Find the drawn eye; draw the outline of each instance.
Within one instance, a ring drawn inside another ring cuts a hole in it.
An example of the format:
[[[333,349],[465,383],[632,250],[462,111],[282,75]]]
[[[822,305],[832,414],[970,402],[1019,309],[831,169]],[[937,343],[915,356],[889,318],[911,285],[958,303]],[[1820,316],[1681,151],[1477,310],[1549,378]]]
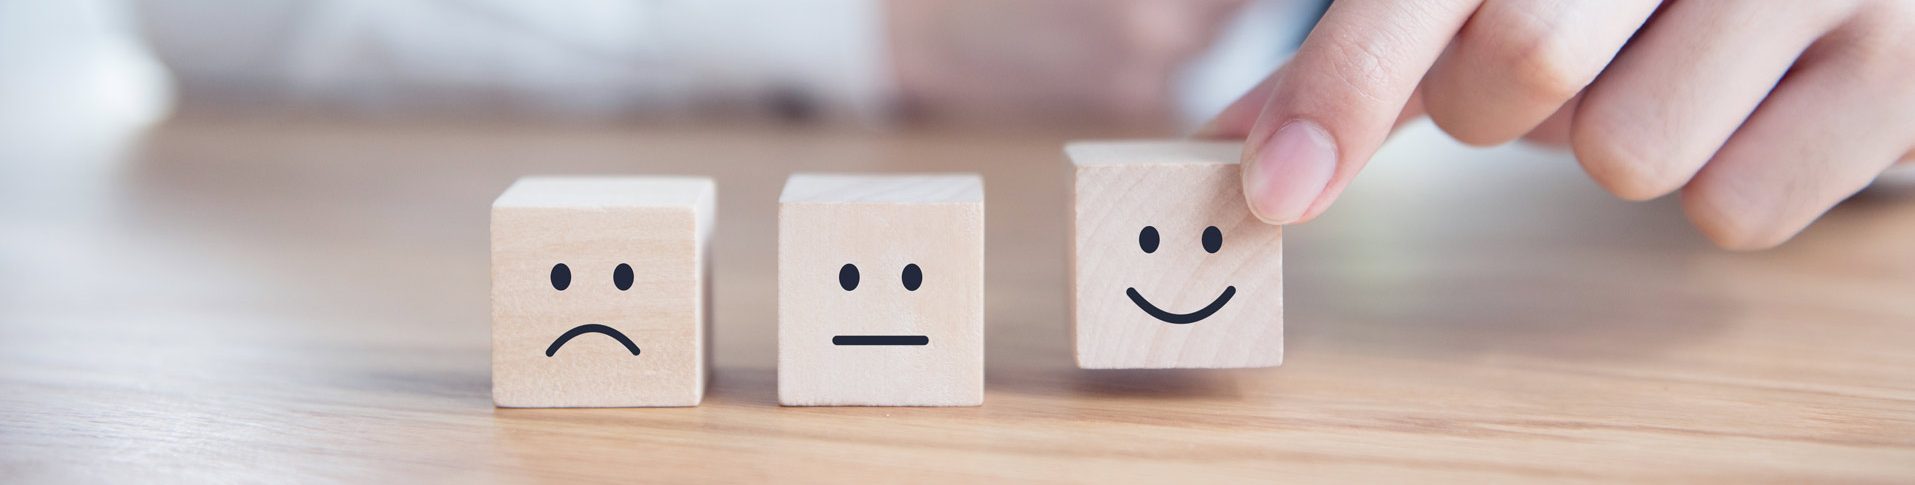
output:
[[[1153,253],[1157,250],[1160,241],[1158,230],[1152,226],[1145,226],[1140,233],[1139,238],[1139,244],[1142,250],[1147,253]]]
[[[613,275],[613,280],[617,288],[622,291],[628,290],[632,286],[634,278],[633,270],[628,264],[622,263],[615,268]]]
[[[563,291],[569,287],[572,277],[569,267],[563,263],[559,263],[554,266],[550,273],[550,280],[552,285],[556,290]]]
[[[1209,226],[1204,231],[1202,237],[1202,243],[1205,250],[1210,253],[1215,253],[1220,250],[1222,242],[1222,235],[1220,229],[1214,226]]]
[[[916,291],[922,284],[923,275],[919,266],[913,264],[909,264],[903,269],[902,276],[902,281],[905,288],[909,291]]]
[[[859,280],[859,272],[855,265],[851,264],[846,264],[841,267],[838,278],[841,287],[847,291],[852,291],[858,286]]]

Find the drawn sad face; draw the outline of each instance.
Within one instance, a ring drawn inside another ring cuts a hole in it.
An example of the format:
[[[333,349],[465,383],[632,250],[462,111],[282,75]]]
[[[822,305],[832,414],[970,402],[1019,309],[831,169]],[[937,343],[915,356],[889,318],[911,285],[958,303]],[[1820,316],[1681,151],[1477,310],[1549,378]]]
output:
[[[661,211],[543,212],[527,210],[495,215],[495,226],[511,228],[510,237],[495,238],[493,267],[494,401],[506,407],[645,406],[694,405],[701,396],[705,341],[703,334],[703,266],[697,257],[698,244],[691,236],[692,215]]]
[[[614,340],[621,345],[635,357],[641,355],[641,348],[622,332],[611,326],[599,323],[583,323],[571,328],[553,340],[546,348],[544,354],[549,358],[555,356],[560,349],[577,337],[587,334],[601,334]],[[558,263],[553,266],[549,276],[550,283],[555,291],[565,291],[571,287],[572,274],[569,266],[564,263]],[[619,263],[611,273],[611,284],[622,292],[630,290],[634,279],[633,269],[629,264]]]

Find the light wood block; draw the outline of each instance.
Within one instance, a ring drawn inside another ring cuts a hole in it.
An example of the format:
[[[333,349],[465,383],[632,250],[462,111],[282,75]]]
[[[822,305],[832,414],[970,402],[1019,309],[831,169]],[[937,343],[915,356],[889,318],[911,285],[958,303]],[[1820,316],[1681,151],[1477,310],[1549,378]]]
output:
[[[984,213],[982,178],[977,175],[871,175],[797,174],[788,179],[780,199],[778,252],[779,316],[778,390],[780,402],[788,406],[971,406],[982,405],[984,377],[983,273]]]
[[[1282,364],[1283,348],[1281,227],[1260,223],[1248,210],[1240,186],[1240,143],[1184,141],[1075,142],[1065,148],[1073,166],[1071,303],[1075,356],[1081,368],[1221,368],[1270,367]]]
[[[494,403],[501,407],[639,407],[694,406],[702,401],[709,367],[709,242],[715,215],[715,187],[711,179],[687,177],[529,177],[520,179],[495,200],[491,211],[493,336],[492,367]]]

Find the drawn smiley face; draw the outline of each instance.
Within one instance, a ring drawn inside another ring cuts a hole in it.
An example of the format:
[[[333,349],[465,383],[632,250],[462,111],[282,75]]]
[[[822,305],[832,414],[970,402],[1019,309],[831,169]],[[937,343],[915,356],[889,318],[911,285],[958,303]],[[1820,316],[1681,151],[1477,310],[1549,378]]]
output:
[[[1076,142],[1065,149],[1072,161],[1071,264],[1070,308],[1076,361],[1080,367],[1094,369],[1271,367],[1281,364],[1283,323],[1282,228],[1258,221],[1243,200],[1240,143],[1172,141]]]
[[[1238,291],[1234,285],[1227,285],[1210,303],[1199,309],[1188,313],[1176,313],[1165,311],[1149,301],[1134,287],[1128,287],[1125,291],[1130,300],[1145,313],[1158,320],[1172,324],[1191,324],[1205,319],[1222,309]],[[1160,248],[1161,236],[1155,226],[1145,226],[1139,232],[1138,241],[1139,247],[1144,253],[1153,254]],[[1223,239],[1222,231],[1216,226],[1209,226],[1202,231],[1201,243],[1204,250],[1208,253],[1214,254],[1221,250]]]
[[[555,356],[560,349],[575,338],[587,334],[594,333],[608,336],[624,347],[633,356],[640,356],[641,348],[622,332],[608,325],[597,323],[585,323],[573,327],[559,336],[547,346],[544,353],[549,358]],[[557,263],[552,267],[549,277],[552,289],[563,292],[572,286],[572,274],[570,267],[564,263]],[[630,290],[634,280],[633,268],[628,263],[620,263],[612,270],[612,284],[621,292]]]

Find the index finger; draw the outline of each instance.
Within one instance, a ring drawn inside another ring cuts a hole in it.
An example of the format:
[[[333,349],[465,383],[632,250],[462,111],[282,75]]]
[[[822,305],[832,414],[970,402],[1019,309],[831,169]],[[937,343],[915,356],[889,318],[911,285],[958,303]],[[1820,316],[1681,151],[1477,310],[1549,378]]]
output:
[[[1279,69],[1263,84],[1269,91],[1258,116],[1247,132],[1244,159],[1244,190],[1252,211],[1266,222],[1282,224],[1306,220],[1321,212],[1367,161],[1392,130],[1418,84],[1482,0],[1442,0],[1409,2],[1389,0],[1343,0],[1333,3],[1290,62]]]

